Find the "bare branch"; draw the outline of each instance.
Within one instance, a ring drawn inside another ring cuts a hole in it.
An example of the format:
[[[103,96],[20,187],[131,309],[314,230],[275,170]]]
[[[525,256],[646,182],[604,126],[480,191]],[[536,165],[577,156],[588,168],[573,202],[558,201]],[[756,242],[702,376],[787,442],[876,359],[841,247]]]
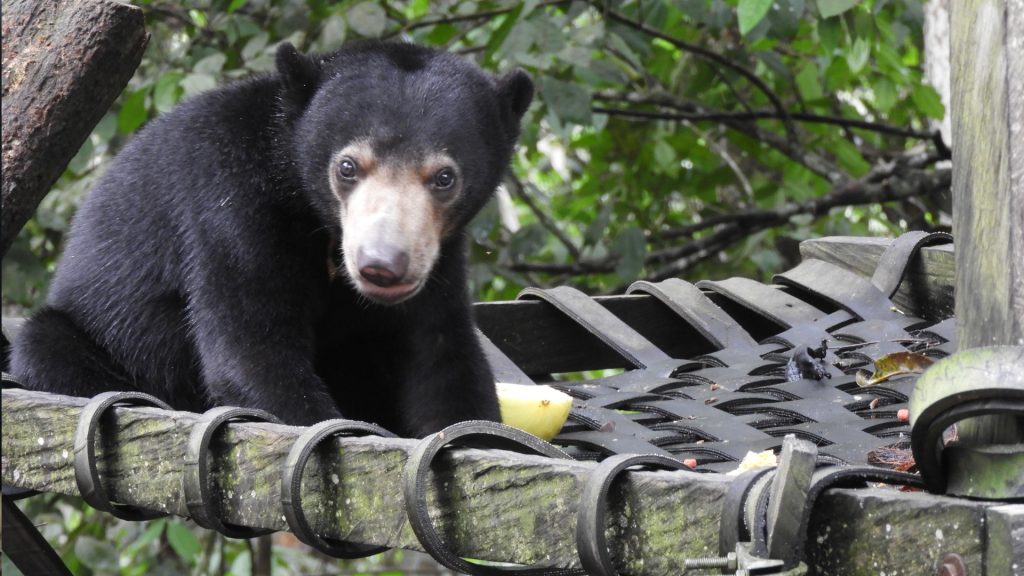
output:
[[[650,280],[659,280],[678,275],[735,243],[765,229],[786,224],[795,216],[808,215],[817,218],[824,216],[833,208],[906,200],[914,197],[931,195],[948,189],[951,184],[951,173],[949,169],[927,170],[905,162],[896,162],[878,166],[862,178],[838,186],[824,196],[799,203],[792,203],[773,210],[754,210],[718,216],[686,228],[677,229],[672,233],[677,237],[712,228],[718,228],[710,234],[678,246],[650,252],[645,258],[645,266],[660,266],[646,277]],[[602,260],[567,264],[515,263],[507,267],[513,271],[576,275],[613,272],[615,268],[615,257],[609,257]]]
[[[596,99],[623,101],[631,103],[657,105],[708,116],[704,119],[717,121],[730,128],[771,146],[791,159],[802,164],[809,170],[833,184],[837,185],[849,179],[836,165],[810,150],[794,145],[788,140],[768,131],[758,128],[753,120],[741,120],[730,117],[735,113],[728,112],[708,111],[693,103],[680,101],[664,92],[660,92],[644,95],[633,93],[625,94],[603,91],[595,95]],[[646,116],[653,113],[641,112],[622,114],[616,109],[607,109],[609,114],[629,118],[638,118],[642,120],[661,119]]]
[[[778,113],[785,127],[787,134],[787,139],[794,143],[798,142],[797,132],[779,96],[760,78],[753,72],[742,65],[713,51],[664,33],[643,23],[630,18],[605,6],[597,6],[602,9],[606,17],[653,37],[663,40],[682,50],[691,53],[735,71],[746,78],[766,96]]]
[[[578,261],[580,258],[580,250],[557,224],[548,213],[539,207],[533,199],[527,192],[526,187],[515,175],[510,172],[506,179],[511,185],[510,187],[513,194],[523,201],[535,216],[540,224],[549,231],[563,244],[574,259]]]
[[[469,21],[482,20],[509,13],[520,7],[518,2],[507,7],[466,14],[459,14],[408,22],[383,35],[382,39],[390,39],[402,33],[425,27]],[[546,0],[537,4],[536,9],[554,5],[569,4],[572,0]]]
[[[779,119],[777,112],[767,110],[742,112],[713,111],[691,112],[657,112],[619,109],[595,106],[592,111],[614,115],[639,117],[649,119],[679,121],[709,121],[720,122],[728,120],[745,121]],[[925,131],[899,127],[865,120],[798,112],[790,112],[789,117],[796,121],[809,123],[834,125],[846,128],[861,129],[889,135],[932,141],[935,137],[935,130]]]

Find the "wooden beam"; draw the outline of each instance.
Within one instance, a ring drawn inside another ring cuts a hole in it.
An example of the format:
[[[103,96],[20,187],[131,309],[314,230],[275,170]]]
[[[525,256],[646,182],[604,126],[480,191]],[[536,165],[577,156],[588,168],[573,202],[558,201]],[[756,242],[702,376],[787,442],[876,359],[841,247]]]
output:
[[[577,324],[566,317],[549,304],[541,301],[480,302],[474,306],[475,317],[480,328],[502,351],[528,374],[539,375],[550,373],[627,367],[623,359]],[[646,295],[595,297],[595,300],[674,358],[691,358],[714,350],[700,334],[654,298]],[[905,312],[935,321],[953,316],[954,253],[951,245],[923,247],[893,300]],[[801,242],[802,257],[820,259],[870,278],[880,257],[892,240],[882,238],[830,237]],[[709,298],[731,315],[758,341],[783,330],[759,316],[734,305],[718,294],[708,293]]]
[[[429,490],[430,514],[454,549],[469,557],[489,560],[578,567],[574,538],[577,501],[594,463],[547,459],[494,450],[456,449],[439,459]],[[828,491],[812,515],[807,547],[810,564],[823,567],[821,574],[846,574],[860,566],[874,573],[932,574],[942,555],[953,550],[983,575],[985,503],[878,489]],[[717,537],[723,498],[731,478],[722,475],[663,472],[628,472],[609,495],[608,540],[623,572],[634,574],[682,574],[684,559],[717,554]],[[401,487],[402,470],[415,439],[344,438],[312,458],[303,480],[304,508],[317,534],[392,547],[421,549],[406,519]],[[105,419],[98,445],[98,465],[107,490],[116,501],[184,515],[187,509],[182,498],[182,457],[195,414],[143,408],[117,408]],[[2,483],[70,495],[77,494],[72,465],[73,436],[83,399],[18,390],[3,390]],[[216,446],[212,467],[216,498],[221,502],[225,521],[250,526],[287,530],[279,502],[282,462],[301,428],[264,424],[230,424]]]
[[[441,459],[428,496],[431,516],[457,551],[474,558],[544,564],[578,565],[574,540],[576,504],[593,463],[549,459],[493,450],[460,449]],[[316,533],[366,543],[417,550],[421,548],[406,519],[401,480],[407,456],[417,442],[409,439],[350,438],[334,440],[333,449],[312,458],[303,480],[304,508]],[[666,472],[633,472],[612,491],[609,526],[613,553],[639,574],[681,574],[684,559],[716,553],[719,514],[728,479],[719,475],[683,475]],[[100,431],[113,440],[97,443],[100,473],[113,500],[186,516],[187,510],[182,494],[182,455],[195,414],[139,408],[117,408]],[[83,399],[17,390],[3,390],[2,483],[76,496],[73,468],[73,436]],[[280,503],[281,465],[301,428],[266,424],[229,424],[222,441],[213,443],[221,451],[211,467],[226,521],[242,525],[287,530]]]
[[[22,227],[132,76],[141,59],[148,38],[141,9],[113,0],[4,0],[2,26],[3,69],[2,74],[2,220],[0,224],[0,253],[5,253]]]
[[[953,191],[954,196],[953,229],[957,244],[956,279],[958,344],[964,348],[1000,344],[1024,345],[1024,11],[1019,0],[962,0],[952,3],[952,65]]]

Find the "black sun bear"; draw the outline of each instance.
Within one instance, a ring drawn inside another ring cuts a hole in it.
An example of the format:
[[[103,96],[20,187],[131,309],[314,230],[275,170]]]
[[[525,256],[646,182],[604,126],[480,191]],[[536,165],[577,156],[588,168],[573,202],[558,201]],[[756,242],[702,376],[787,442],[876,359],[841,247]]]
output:
[[[400,434],[420,437],[463,419],[500,419],[493,378],[475,334],[467,285],[466,225],[493,194],[510,159],[522,117],[533,96],[533,83],[519,70],[496,79],[458,56],[411,44],[360,44],[322,56],[304,55],[286,43],[277,52],[277,73],[248,79],[191,99],[145,127],[122,151],[78,211],[45,308],[27,322],[14,345],[11,369],[29,388],[85,397],[107,390],[139,390],[159,397],[178,409],[198,411],[221,404],[264,409],[295,425],[342,417],[372,421]]]

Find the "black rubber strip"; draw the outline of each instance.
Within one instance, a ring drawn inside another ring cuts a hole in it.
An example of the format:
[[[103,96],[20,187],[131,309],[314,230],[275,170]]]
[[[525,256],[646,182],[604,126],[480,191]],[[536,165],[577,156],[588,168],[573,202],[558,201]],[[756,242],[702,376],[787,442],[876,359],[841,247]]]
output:
[[[957,395],[953,395],[935,400],[920,413],[913,425],[911,433],[911,446],[916,465],[929,490],[938,494],[945,493],[947,480],[944,472],[942,455],[944,450],[943,433],[950,426],[964,419],[978,416],[998,414],[1007,415],[1015,415],[1019,418],[1024,418],[1024,395],[1018,391],[1006,388],[979,388]],[[994,397],[1001,394],[1005,397]]]
[[[644,369],[663,376],[668,376],[685,361],[673,359],[618,317],[578,289],[566,286],[544,289],[529,287],[523,289],[517,297],[518,300],[539,299],[546,301],[585,329],[617,353],[634,367]]]
[[[211,477],[208,460],[210,442],[218,430],[227,422],[271,422],[281,424],[280,420],[270,413],[260,410],[235,407],[216,407],[205,412],[196,422],[192,429],[187,445],[183,471],[183,485],[186,503],[190,515],[194,522],[202,527],[215,530],[230,538],[252,538],[268,534],[274,531],[269,529],[258,529],[224,523],[220,520],[218,510],[211,497]]]
[[[435,458],[447,445],[471,445],[475,447],[502,449],[527,454],[537,454],[548,457],[570,459],[565,452],[532,435],[505,425],[488,421],[467,421],[455,424],[422,440],[410,454],[403,475],[403,484],[406,507],[411,526],[425,551],[441,564],[453,570],[475,576],[518,575],[530,575],[573,576],[584,574],[581,570],[545,567],[503,568],[474,564],[462,559],[446,547],[440,535],[429,518],[426,499],[427,489],[427,475]]]
[[[305,467],[318,445],[325,440],[335,435],[356,436],[375,435],[385,437],[395,437],[392,433],[374,424],[350,420],[335,419],[322,422],[306,429],[296,440],[287,456],[282,477],[281,500],[286,520],[291,530],[299,540],[323,553],[333,557],[349,559],[365,557],[385,551],[386,547],[350,543],[337,539],[321,537],[314,533],[302,508],[301,483]]]
[[[70,572],[54,549],[40,533],[31,520],[5,495],[2,502],[2,551],[22,574],[33,576],[72,576]]]
[[[922,247],[953,242],[953,235],[943,232],[928,233],[921,231],[912,231],[903,234],[894,240],[879,258],[871,282],[889,298],[895,294],[905,276],[914,257]]]
[[[750,541],[750,534],[745,519],[745,508],[746,500],[752,489],[759,479],[766,474],[774,472],[774,466],[750,470],[741,474],[731,482],[724,499],[719,532],[719,556],[725,556],[731,552],[735,552],[737,543]]]
[[[24,385],[15,377],[11,374],[7,372],[2,372],[2,389],[24,389]]]
[[[588,480],[579,504],[577,515],[576,543],[582,566],[588,575],[595,576],[617,576],[618,573],[613,565],[608,548],[605,534],[606,498],[611,485],[619,474],[628,468],[639,465],[648,468],[675,470],[690,470],[687,466],[677,459],[651,454],[623,454],[610,457],[601,462],[594,470]]]
[[[100,480],[95,458],[95,441],[100,421],[106,411],[115,406],[145,406],[171,410],[170,406],[155,397],[139,392],[104,392],[93,397],[83,408],[79,418],[74,440],[74,469],[77,486],[84,500],[94,508],[111,514],[120,519],[127,520],[149,520],[165,516],[168,513],[147,510],[133,506],[112,503]]]

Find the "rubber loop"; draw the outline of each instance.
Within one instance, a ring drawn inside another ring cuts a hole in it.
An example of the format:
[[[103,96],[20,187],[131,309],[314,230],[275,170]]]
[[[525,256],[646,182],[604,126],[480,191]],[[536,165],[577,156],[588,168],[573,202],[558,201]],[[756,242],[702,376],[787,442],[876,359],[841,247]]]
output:
[[[385,437],[395,437],[392,433],[376,425],[359,421],[339,419],[334,419],[321,422],[306,429],[296,440],[287,457],[282,477],[281,500],[286,520],[291,530],[299,540],[323,553],[336,558],[350,559],[366,557],[385,551],[387,547],[357,544],[343,541],[338,539],[322,537],[314,533],[302,508],[302,493],[301,486],[304,470],[315,449],[324,441],[336,435],[353,436],[364,436],[373,435]]]
[[[766,467],[747,471],[741,474],[731,482],[724,498],[719,533],[719,555],[724,556],[731,552],[735,552],[738,542],[746,542],[750,540],[750,532],[747,526],[744,513],[747,499],[756,483],[763,476],[774,471],[773,467]]]
[[[199,526],[214,530],[230,538],[252,538],[275,532],[271,529],[259,529],[223,523],[220,519],[212,498],[211,477],[208,459],[210,443],[217,432],[222,426],[230,422],[271,422],[277,424],[282,422],[275,416],[262,410],[234,407],[216,407],[202,414],[193,427],[187,445],[183,473],[183,484],[186,503],[190,516]]]
[[[596,467],[588,479],[582,495],[577,514],[576,543],[581,563],[586,573],[592,576],[617,576],[618,572],[612,563],[605,534],[606,520],[606,509],[605,502],[610,488],[617,476],[630,467],[641,466],[648,468],[690,471],[688,467],[679,460],[655,454],[621,454],[606,458]]]
[[[445,543],[429,518],[426,499],[427,489],[427,475],[436,456],[448,445],[509,450],[525,454],[536,454],[554,458],[571,459],[566,453],[554,446],[532,435],[517,429],[491,421],[465,421],[448,427],[441,431],[423,439],[410,454],[403,475],[403,484],[406,507],[411,525],[425,551],[441,564],[453,570],[475,576],[524,575],[574,576],[583,574],[582,570],[562,568],[539,567],[502,568],[471,563],[461,558],[446,547]]]
[[[122,520],[149,520],[165,516],[168,513],[147,510],[133,506],[112,503],[100,479],[95,459],[95,441],[101,417],[113,406],[132,406],[155,407],[167,410],[172,409],[168,404],[152,396],[139,392],[127,392],[104,392],[93,397],[83,408],[79,418],[74,439],[74,468],[77,487],[84,500],[95,509],[107,512]]]

